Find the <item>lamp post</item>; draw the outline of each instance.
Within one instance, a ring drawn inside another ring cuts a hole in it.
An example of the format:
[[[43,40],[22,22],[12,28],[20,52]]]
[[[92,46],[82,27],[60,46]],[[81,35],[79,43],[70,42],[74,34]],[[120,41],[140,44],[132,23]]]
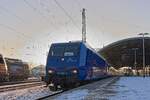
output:
[[[137,35],[142,35],[143,47],[143,75],[145,78],[145,42],[144,37],[145,35],[149,35],[149,33],[140,33]]]
[[[134,49],[134,66],[136,74],[137,72],[137,67],[136,69],[137,63],[137,52],[135,52],[139,49],[137,48],[132,48],[133,51]]]

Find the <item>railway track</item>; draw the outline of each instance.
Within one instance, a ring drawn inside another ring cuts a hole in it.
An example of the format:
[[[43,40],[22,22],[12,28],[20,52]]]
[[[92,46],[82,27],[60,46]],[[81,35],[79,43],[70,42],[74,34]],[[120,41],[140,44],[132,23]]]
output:
[[[22,83],[18,84],[8,85],[0,86],[0,92],[13,91],[11,90],[23,89],[37,86],[41,86],[45,84],[42,82],[30,82],[28,83]]]
[[[80,85],[79,87],[73,88],[66,90],[59,91],[55,93],[51,94],[47,96],[42,97],[35,100],[46,100],[44,99],[49,100],[50,97],[58,95],[64,92],[66,92],[74,89],[79,88],[83,86],[85,86],[92,83],[97,82],[95,81],[91,82],[88,82],[90,83]],[[112,77],[106,77],[108,78],[104,78],[96,81],[105,81],[105,79],[109,79],[110,78],[111,79]],[[119,77],[114,77],[115,78],[111,80],[117,80]]]
[[[2,82],[1,81],[0,86],[9,85],[18,84],[23,83],[36,82],[40,82],[40,81],[36,79],[31,79],[33,80],[29,80],[19,81],[14,81],[6,82]]]
[[[62,93],[68,90],[61,90],[63,91],[59,91],[55,93],[51,94],[47,96],[42,97],[35,100],[43,100],[48,98]]]

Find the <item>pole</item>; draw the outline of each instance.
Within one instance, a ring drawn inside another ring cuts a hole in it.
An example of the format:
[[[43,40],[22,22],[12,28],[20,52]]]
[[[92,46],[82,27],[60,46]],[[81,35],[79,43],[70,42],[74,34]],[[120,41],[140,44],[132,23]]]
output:
[[[137,52],[138,48],[132,48],[133,51],[134,49],[134,67],[136,74],[137,72],[137,67],[136,69],[137,65]]]
[[[85,42],[86,42],[86,19],[85,12],[85,8],[83,8],[82,13],[82,41]]]
[[[134,64],[135,68],[135,72],[137,72],[137,68],[136,67],[137,63],[136,59],[137,57],[136,56],[136,52],[137,48],[136,47],[134,52],[135,54],[135,60]]]
[[[145,45],[144,34],[143,35],[143,73],[144,75],[143,76],[145,77]]]
[[[149,35],[149,33],[141,33],[138,35],[142,35],[143,40],[142,38],[143,42],[143,75],[145,78],[145,44],[144,35]]]

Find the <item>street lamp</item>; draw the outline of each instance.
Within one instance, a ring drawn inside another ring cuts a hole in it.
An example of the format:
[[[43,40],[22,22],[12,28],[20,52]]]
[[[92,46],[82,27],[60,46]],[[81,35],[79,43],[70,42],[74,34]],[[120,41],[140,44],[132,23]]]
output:
[[[137,48],[132,48],[133,51],[134,49],[134,66],[136,73],[137,71],[137,67],[136,69],[137,62],[136,58],[137,60],[137,52],[135,52],[139,49]]]
[[[142,38],[143,42],[143,76],[145,76],[145,46],[144,37],[145,35],[149,35],[149,33],[140,33],[137,35],[142,35],[143,40]]]

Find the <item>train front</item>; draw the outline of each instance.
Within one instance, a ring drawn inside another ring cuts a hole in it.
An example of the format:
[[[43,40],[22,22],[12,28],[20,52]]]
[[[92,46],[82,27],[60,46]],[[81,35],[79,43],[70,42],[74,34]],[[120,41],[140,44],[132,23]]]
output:
[[[52,44],[47,58],[46,71],[46,78],[45,80],[48,86],[51,87],[56,90],[58,87],[59,85],[61,88],[65,88],[78,82],[78,72],[79,58],[80,48],[80,44],[79,42],[75,43],[69,42],[71,43],[60,43]]]

